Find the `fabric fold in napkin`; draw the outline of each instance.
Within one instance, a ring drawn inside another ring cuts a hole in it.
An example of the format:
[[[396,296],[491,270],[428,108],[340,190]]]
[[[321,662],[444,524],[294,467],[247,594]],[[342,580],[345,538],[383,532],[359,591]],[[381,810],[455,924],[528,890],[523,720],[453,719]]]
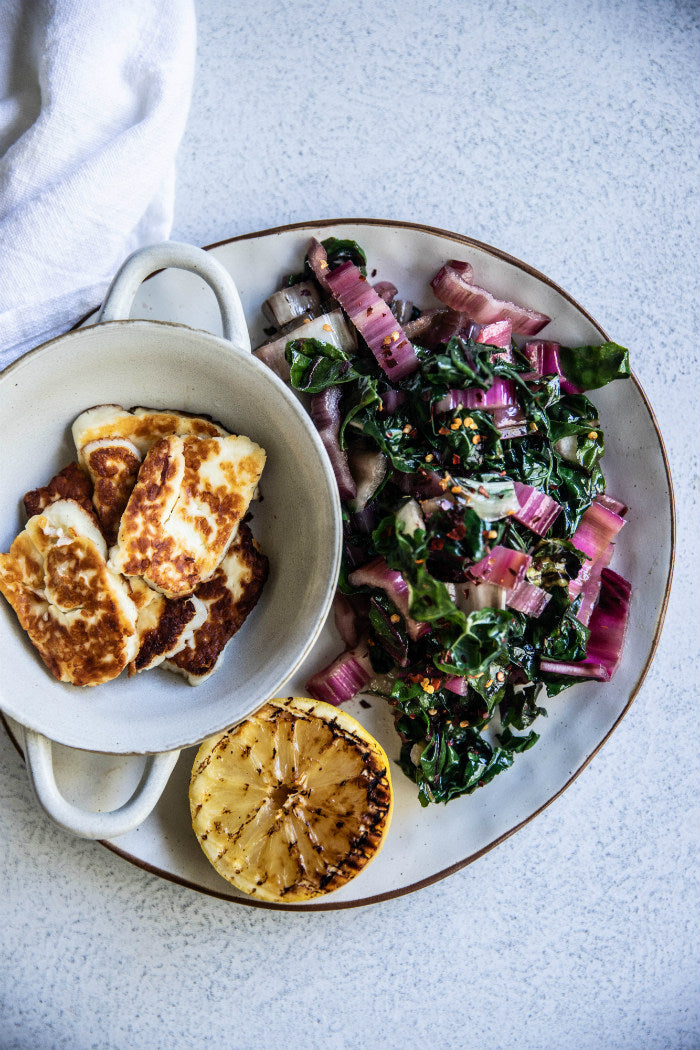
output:
[[[0,7],[0,369],[32,347],[64,331],[100,303],[114,273],[129,254],[142,245],[167,239],[172,228],[175,157],[185,126],[191,95],[196,38],[193,0],[2,0]]]

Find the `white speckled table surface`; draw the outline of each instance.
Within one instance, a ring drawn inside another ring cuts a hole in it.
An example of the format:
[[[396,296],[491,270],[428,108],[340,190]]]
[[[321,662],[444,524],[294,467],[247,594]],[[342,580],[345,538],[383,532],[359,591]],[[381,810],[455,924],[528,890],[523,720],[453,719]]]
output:
[[[700,1046],[698,648],[696,560],[698,504],[697,377],[699,373],[698,6],[688,0],[574,2],[386,0],[383,4],[271,0],[235,4],[198,0],[198,67],[191,113],[179,160],[174,238],[202,244],[289,222],[342,215],[407,219],[468,234],[529,262],[569,291],[633,356],[634,367],[655,409],[670,457],[676,490],[678,533],[675,582],[657,658],[635,704],[607,744],[566,793],[519,833],[453,877],[406,897],[356,910],[303,915],[253,910],[198,894],[133,867],[99,845],[67,838],[38,813],[23,766],[10,742],[0,734],[0,824],[3,847],[0,901],[0,1048],[234,1048],[340,1050],[369,1047],[582,1050],[691,1050]]]

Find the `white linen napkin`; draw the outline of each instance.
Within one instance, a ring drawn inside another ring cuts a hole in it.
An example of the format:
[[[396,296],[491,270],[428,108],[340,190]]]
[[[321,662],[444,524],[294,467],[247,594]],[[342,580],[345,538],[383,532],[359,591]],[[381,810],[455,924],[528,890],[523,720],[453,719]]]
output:
[[[0,0],[0,369],[28,349],[64,331],[100,302],[115,271],[132,251],[145,244],[168,239],[172,225],[175,156],[184,129],[191,95],[196,37],[193,0]]]

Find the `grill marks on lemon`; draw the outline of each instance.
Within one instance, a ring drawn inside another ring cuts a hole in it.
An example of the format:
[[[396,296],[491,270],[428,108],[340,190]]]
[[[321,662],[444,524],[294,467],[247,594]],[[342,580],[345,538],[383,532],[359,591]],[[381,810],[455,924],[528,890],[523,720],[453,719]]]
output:
[[[387,757],[380,745],[354,718],[330,705],[303,698],[270,701],[257,714],[223,734],[205,740],[195,759],[190,788],[190,802],[194,830],[208,859],[223,877],[241,890],[265,901],[289,903],[308,900],[340,888],[364,869],[379,852],[392,815],[392,790]]]

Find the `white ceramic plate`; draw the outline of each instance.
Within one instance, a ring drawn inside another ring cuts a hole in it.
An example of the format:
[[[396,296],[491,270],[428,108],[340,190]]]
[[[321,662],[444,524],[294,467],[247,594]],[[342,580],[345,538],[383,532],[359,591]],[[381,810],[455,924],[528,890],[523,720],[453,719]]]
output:
[[[293,906],[305,910],[351,907],[406,893],[453,873],[502,841],[552,802],[589,762],[629,708],[647,672],[658,641],[670,587],[675,535],[672,486],[664,446],[651,408],[638,382],[615,382],[590,396],[599,409],[606,436],[605,472],[610,493],[629,505],[628,522],[618,542],[613,567],[632,582],[633,592],[629,628],[621,666],[611,684],[583,683],[545,703],[550,715],[535,726],[542,737],[535,748],[517,757],[513,767],[471,796],[422,810],[414,785],[395,767],[395,812],[383,853],[356,879],[321,903]],[[452,257],[471,261],[478,282],[498,294],[546,313],[553,319],[541,336],[571,345],[591,344],[609,338],[596,322],[563,291],[532,268],[486,245],[449,232],[407,224],[364,220],[334,220],[280,228],[219,243],[210,249],[229,270],[238,286],[255,347],[263,338],[262,303],[286,273],[300,270],[309,237],[352,237],[364,246],[375,279],[393,280],[402,295],[424,306],[435,305],[427,284],[442,263]],[[250,906],[270,907],[236,892],[209,866],[191,832],[186,789],[194,750],[183,752],[165,793],[147,821],[136,830],[105,845],[128,860],[159,875],[204,892]],[[135,301],[131,316],[179,322],[221,334],[214,301],[201,279],[170,269],[146,281]],[[141,759],[69,753],[57,747],[57,778],[69,799],[83,803],[94,793],[96,777],[104,787],[94,806],[111,809],[127,798],[140,777]],[[351,704],[348,709],[380,740],[392,760],[399,750],[391,716],[385,703],[369,697]],[[343,647],[330,623],[308,659],[286,686],[287,692],[305,695],[304,681]]]

